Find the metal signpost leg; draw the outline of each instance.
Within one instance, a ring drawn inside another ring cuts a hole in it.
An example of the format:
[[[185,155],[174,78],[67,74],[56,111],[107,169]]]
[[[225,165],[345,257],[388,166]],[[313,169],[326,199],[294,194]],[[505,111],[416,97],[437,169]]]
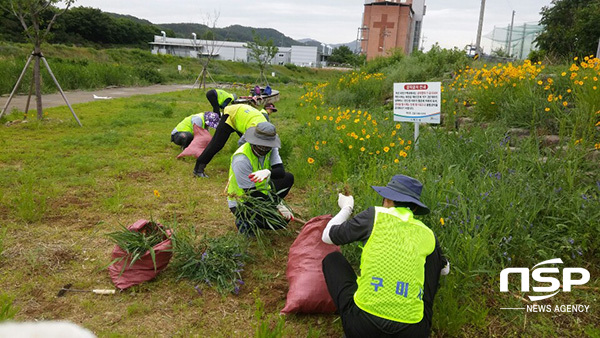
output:
[[[414,136],[414,149],[416,150],[418,149],[418,145],[420,130],[419,132],[420,123],[417,122],[413,125],[415,125]]]
[[[6,103],[4,108],[0,113],[0,118],[2,117],[7,110],[12,99],[21,82],[26,71],[33,57],[33,55],[34,54],[30,55],[27,61],[19,78],[18,78],[17,82]]]
[[[45,57],[41,56],[40,58],[42,59],[49,73],[55,84],[59,90],[60,93],[73,115],[79,125],[82,126],[82,124],[73,110],[64,93],[60,85],[54,75],[48,63],[45,58]]]

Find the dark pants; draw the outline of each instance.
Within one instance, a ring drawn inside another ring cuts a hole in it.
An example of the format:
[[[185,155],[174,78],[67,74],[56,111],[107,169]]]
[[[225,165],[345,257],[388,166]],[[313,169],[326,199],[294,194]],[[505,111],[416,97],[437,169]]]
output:
[[[232,133],[236,132],[240,137],[242,134],[234,129],[229,125],[225,123],[229,115],[223,115],[220,120],[214,135],[203,152],[197,159],[194,171],[204,171],[204,169],[212,159],[225,145],[229,138]]]
[[[220,114],[220,110],[221,106],[219,104],[218,99],[218,95],[215,89],[211,89],[206,93],[206,97],[213,109],[213,112]],[[227,106],[231,102],[231,98],[227,98],[223,103],[223,107]]]
[[[212,89],[207,92],[206,93],[206,97],[213,109],[213,112],[220,114],[220,107],[218,101],[218,95],[215,89]]]
[[[271,182],[273,183],[275,192],[278,192],[277,195],[278,198],[283,199],[286,197],[294,183],[294,177],[292,173],[286,172],[284,177],[279,179],[272,179]],[[264,229],[271,229],[266,220],[258,214],[257,214],[254,220],[254,224],[259,228]],[[241,219],[236,219],[236,225],[241,233],[246,233],[248,230],[248,225]],[[236,216],[236,207],[232,207],[234,208],[230,208],[231,212]],[[283,227],[280,228],[283,229]]]
[[[183,150],[184,149],[187,148],[192,141],[193,139],[193,134],[189,132],[177,132],[171,135],[171,142],[175,143],[177,145],[181,146]]]
[[[357,282],[357,277],[353,269],[344,256],[339,252],[332,252],[324,258],[322,263],[323,271],[328,290],[340,314],[344,332],[347,337],[427,337],[429,334],[429,328],[424,319],[420,322],[416,324],[406,324],[385,319],[369,314],[358,307],[355,303],[353,297],[358,287]]]

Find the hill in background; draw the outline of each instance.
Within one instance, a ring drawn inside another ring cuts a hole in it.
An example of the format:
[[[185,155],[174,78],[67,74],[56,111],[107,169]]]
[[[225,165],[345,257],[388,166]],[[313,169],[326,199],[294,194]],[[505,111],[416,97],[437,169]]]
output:
[[[162,30],[170,37],[191,38],[192,33],[196,33],[198,38],[202,39],[210,29],[205,24],[189,23],[177,23],[155,24],[147,20],[128,15],[106,12],[96,8],[79,6],[72,8],[58,18],[53,28],[49,42],[79,46],[90,46],[98,48],[115,47],[132,47],[149,50],[148,43],[154,40],[154,35],[160,35]],[[321,46],[321,42],[311,39],[295,40],[274,29],[268,28],[256,28],[236,25],[213,29],[214,39],[228,41],[249,42],[253,40],[252,32],[255,31],[260,37],[273,40],[276,45],[282,47],[288,47],[295,45]],[[0,41],[19,42],[26,42],[21,26],[15,16],[6,8],[0,5]],[[60,9],[50,6],[44,16],[51,17],[52,13]],[[335,47],[340,45],[331,45]]]

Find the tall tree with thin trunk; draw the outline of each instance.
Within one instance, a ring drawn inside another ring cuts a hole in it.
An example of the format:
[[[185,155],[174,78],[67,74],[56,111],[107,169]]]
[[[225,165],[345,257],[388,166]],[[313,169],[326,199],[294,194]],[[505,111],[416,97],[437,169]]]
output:
[[[249,59],[256,62],[258,65],[260,72],[258,82],[260,79],[264,79],[268,86],[268,81],[264,73],[267,66],[274,58],[278,51],[278,47],[274,45],[273,40],[260,37],[254,30],[252,31],[253,37],[253,41],[246,44],[246,48],[248,48]]]
[[[215,33],[216,26],[220,13],[215,11],[212,15],[208,14],[205,17],[204,24],[209,28],[201,35],[200,46],[201,44],[200,58],[202,66],[200,77],[201,78],[199,87],[205,88],[206,84],[206,77],[211,75],[208,71],[208,67],[211,61],[218,53],[224,42],[217,41]]]
[[[69,9],[69,8],[76,0],[8,0],[8,5],[12,13],[17,17],[23,28],[26,36],[33,46],[34,65],[33,78],[36,98],[37,114],[38,119],[43,119],[43,110],[42,101],[40,64],[42,53],[41,45],[46,40],[51,29],[57,18]],[[44,14],[50,11],[54,12],[49,22],[46,20]],[[53,6],[64,2],[64,8],[59,10]]]

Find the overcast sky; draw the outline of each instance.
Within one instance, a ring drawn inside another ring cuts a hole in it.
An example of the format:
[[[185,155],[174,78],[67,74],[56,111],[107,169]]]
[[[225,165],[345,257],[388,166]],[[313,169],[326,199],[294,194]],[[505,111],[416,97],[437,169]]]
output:
[[[352,0],[229,0],[223,1],[189,0],[77,0],[74,5],[98,8],[104,11],[131,15],[148,20],[154,23],[208,23],[207,16],[214,17],[218,13],[217,27],[224,27],[237,24],[250,27],[273,28],[294,39],[311,38],[328,44],[345,43],[355,40],[357,36],[357,29],[361,25],[364,1]],[[426,0],[427,11],[423,23],[424,50],[429,49],[433,43],[438,42],[443,48],[462,47],[468,44],[475,43],[481,0]],[[541,8],[550,5],[551,0],[486,0],[483,35],[492,31],[495,25],[505,27],[510,24],[512,10],[516,10],[515,25],[539,21]],[[490,53],[491,42],[482,37],[482,45]]]

